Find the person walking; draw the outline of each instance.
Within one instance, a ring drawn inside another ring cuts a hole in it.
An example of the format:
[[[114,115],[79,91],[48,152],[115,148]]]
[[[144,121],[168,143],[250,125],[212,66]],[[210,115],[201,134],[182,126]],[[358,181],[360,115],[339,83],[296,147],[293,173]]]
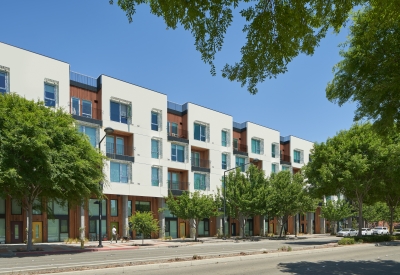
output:
[[[117,243],[117,231],[115,225],[114,225],[112,229],[112,237],[110,242],[111,244],[114,238],[116,243]]]

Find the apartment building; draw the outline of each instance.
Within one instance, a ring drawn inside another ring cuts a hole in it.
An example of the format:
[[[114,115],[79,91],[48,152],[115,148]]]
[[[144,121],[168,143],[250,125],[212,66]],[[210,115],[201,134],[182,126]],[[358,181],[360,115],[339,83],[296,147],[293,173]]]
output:
[[[14,92],[30,99],[45,101],[46,107],[62,107],[74,117],[78,130],[86,134],[95,148],[99,147],[100,140],[105,137],[99,148],[108,158],[104,171],[106,178],[102,188],[107,197],[102,203],[101,223],[97,198],[90,199],[84,207],[64,208],[54,202],[37,202],[49,204],[54,211],[54,219],[48,219],[47,213],[35,212],[33,216],[34,240],[38,242],[50,242],[79,237],[79,228],[85,228],[85,235],[93,241],[100,237],[109,238],[111,228],[115,225],[120,236],[142,237],[128,230],[128,219],[136,211],[151,211],[160,222],[161,232],[148,237],[170,236],[174,238],[191,235],[189,222],[174,216],[167,210],[159,214],[158,209],[165,206],[164,197],[171,193],[178,196],[184,191],[198,190],[207,194],[215,193],[222,185],[221,180],[225,171],[234,167],[248,168],[246,164],[257,159],[257,166],[268,174],[287,169],[295,173],[308,161],[313,143],[293,136],[281,137],[279,131],[250,122],[236,123],[232,116],[193,103],[177,104],[168,101],[167,95],[157,92],[105,75],[95,78],[71,71],[68,63],[5,44],[0,42],[0,93]],[[24,241],[24,229],[26,225],[26,215],[16,201],[9,198],[0,198],[0,243],[19,243]],[[315,212],[290,220],[288,230],[293,233],[295,220],[299,222],[299,231],[307,233],[325,233],[325,223],[319,216],[318,208]],[[254,217],[246,224],[246,235],[258,235],[279,230],[274,217]],[[222,216],[200,221],[199,236],[214,236],[222,226]],[[239,235],[239,221],[227,218],[226,234]],[[114,132],[107,134],[103,131],[109,126]],[[99,236],[100,226],[103,236]]]

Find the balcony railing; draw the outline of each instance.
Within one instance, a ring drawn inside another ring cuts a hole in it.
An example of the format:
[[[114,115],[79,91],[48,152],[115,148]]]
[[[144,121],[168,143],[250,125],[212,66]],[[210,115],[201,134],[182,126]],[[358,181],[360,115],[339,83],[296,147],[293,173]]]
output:
[[[183,104],[183,105],[175,103],[168,101],[167,104],[167,108],[175,111],[182,112],[186,111],[187,109],[187,104]]]
[[[184,139],[188,139],[188,131],[186,130],[181,129],[183,128],[175,128],[173,129],[168,129],[168,136],[173,137],[181,138]]]
[[[102,120],[101,114],[102,116],[102,110],[93,107],[89,108],[86,106],[82,106],[82,104],[78,105],[80,106],[71,106],[70,114],[82,117],[95,119],[100,120]]]
[[[290,155],[286,155],[282,154],[280,156],[281,161],[290,162],[291,162],[291,160]]]
[[[133,161],[133,147],[131,146],[117,144],[109,142],[107,142],[106,145],[106,154],[109,158],[122,160]]]
[[[187,191],[188,189],[188,182],[176,181],[168,181],[168,189],[171,190],[176,190]]]
[[[246,128],[247,124],[247,122],[240,123],[236,122],[233,122],[233,128],[242,129]]]
[[[239,144],[233,144],[233,149],[240,152],[244,152],[247,153],[247,145],[242,144],[238,143]]]
[[[210,161],[208,160],[198,159],[192,158],[191,163],[191,164],[193,167],[204,168],[210,168]]]
[[[97,89],[97,79],[92,77],[88,76],[72,71],[70,71],[70,81],[72,81],[89,86]]]

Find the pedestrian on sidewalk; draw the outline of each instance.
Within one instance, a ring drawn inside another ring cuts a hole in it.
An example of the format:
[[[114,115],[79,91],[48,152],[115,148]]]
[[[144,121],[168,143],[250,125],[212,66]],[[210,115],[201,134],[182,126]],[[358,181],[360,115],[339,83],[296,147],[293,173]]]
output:
[[[117,243],[117,231],[115,225],[114,225],[112,229],[112,237],[110,242],[111,244],[114,238],[116,243]]]

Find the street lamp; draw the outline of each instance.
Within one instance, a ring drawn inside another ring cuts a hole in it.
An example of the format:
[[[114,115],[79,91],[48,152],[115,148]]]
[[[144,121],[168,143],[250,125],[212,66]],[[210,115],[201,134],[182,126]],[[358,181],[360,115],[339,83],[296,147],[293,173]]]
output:
[[[99,204],[99,244],[98,246],[99,248],[103,247],[102,242],[102,228],[101,224],[102,214],[102,202],[103,201],[99,200],[95,202],[95,204]],[[101,152],[101,143],[107,135],[112,134],[114,131],[114,129],[110,127],[106,127],[104,130],[105,134],[98,144],[99,146],[99,152]],[[101,182],[99,183],[101,191],[103,190],[103,183]]]
[[[223,207],[224,211],[223,222],[223,236],[225,235],[225,231],[226,215],[226,186],[225,173],[235,169],[239,167],[235,167],[224,171],[224,176],[223,180],[224,186],[224,203]],[[242,165],[243,166],[254,163],[254,164],[258,163],[259,160],[257,159],[253,159],[253,161],[251,161]],[[223,241],[224,240],[227,238],[223,237]]]

